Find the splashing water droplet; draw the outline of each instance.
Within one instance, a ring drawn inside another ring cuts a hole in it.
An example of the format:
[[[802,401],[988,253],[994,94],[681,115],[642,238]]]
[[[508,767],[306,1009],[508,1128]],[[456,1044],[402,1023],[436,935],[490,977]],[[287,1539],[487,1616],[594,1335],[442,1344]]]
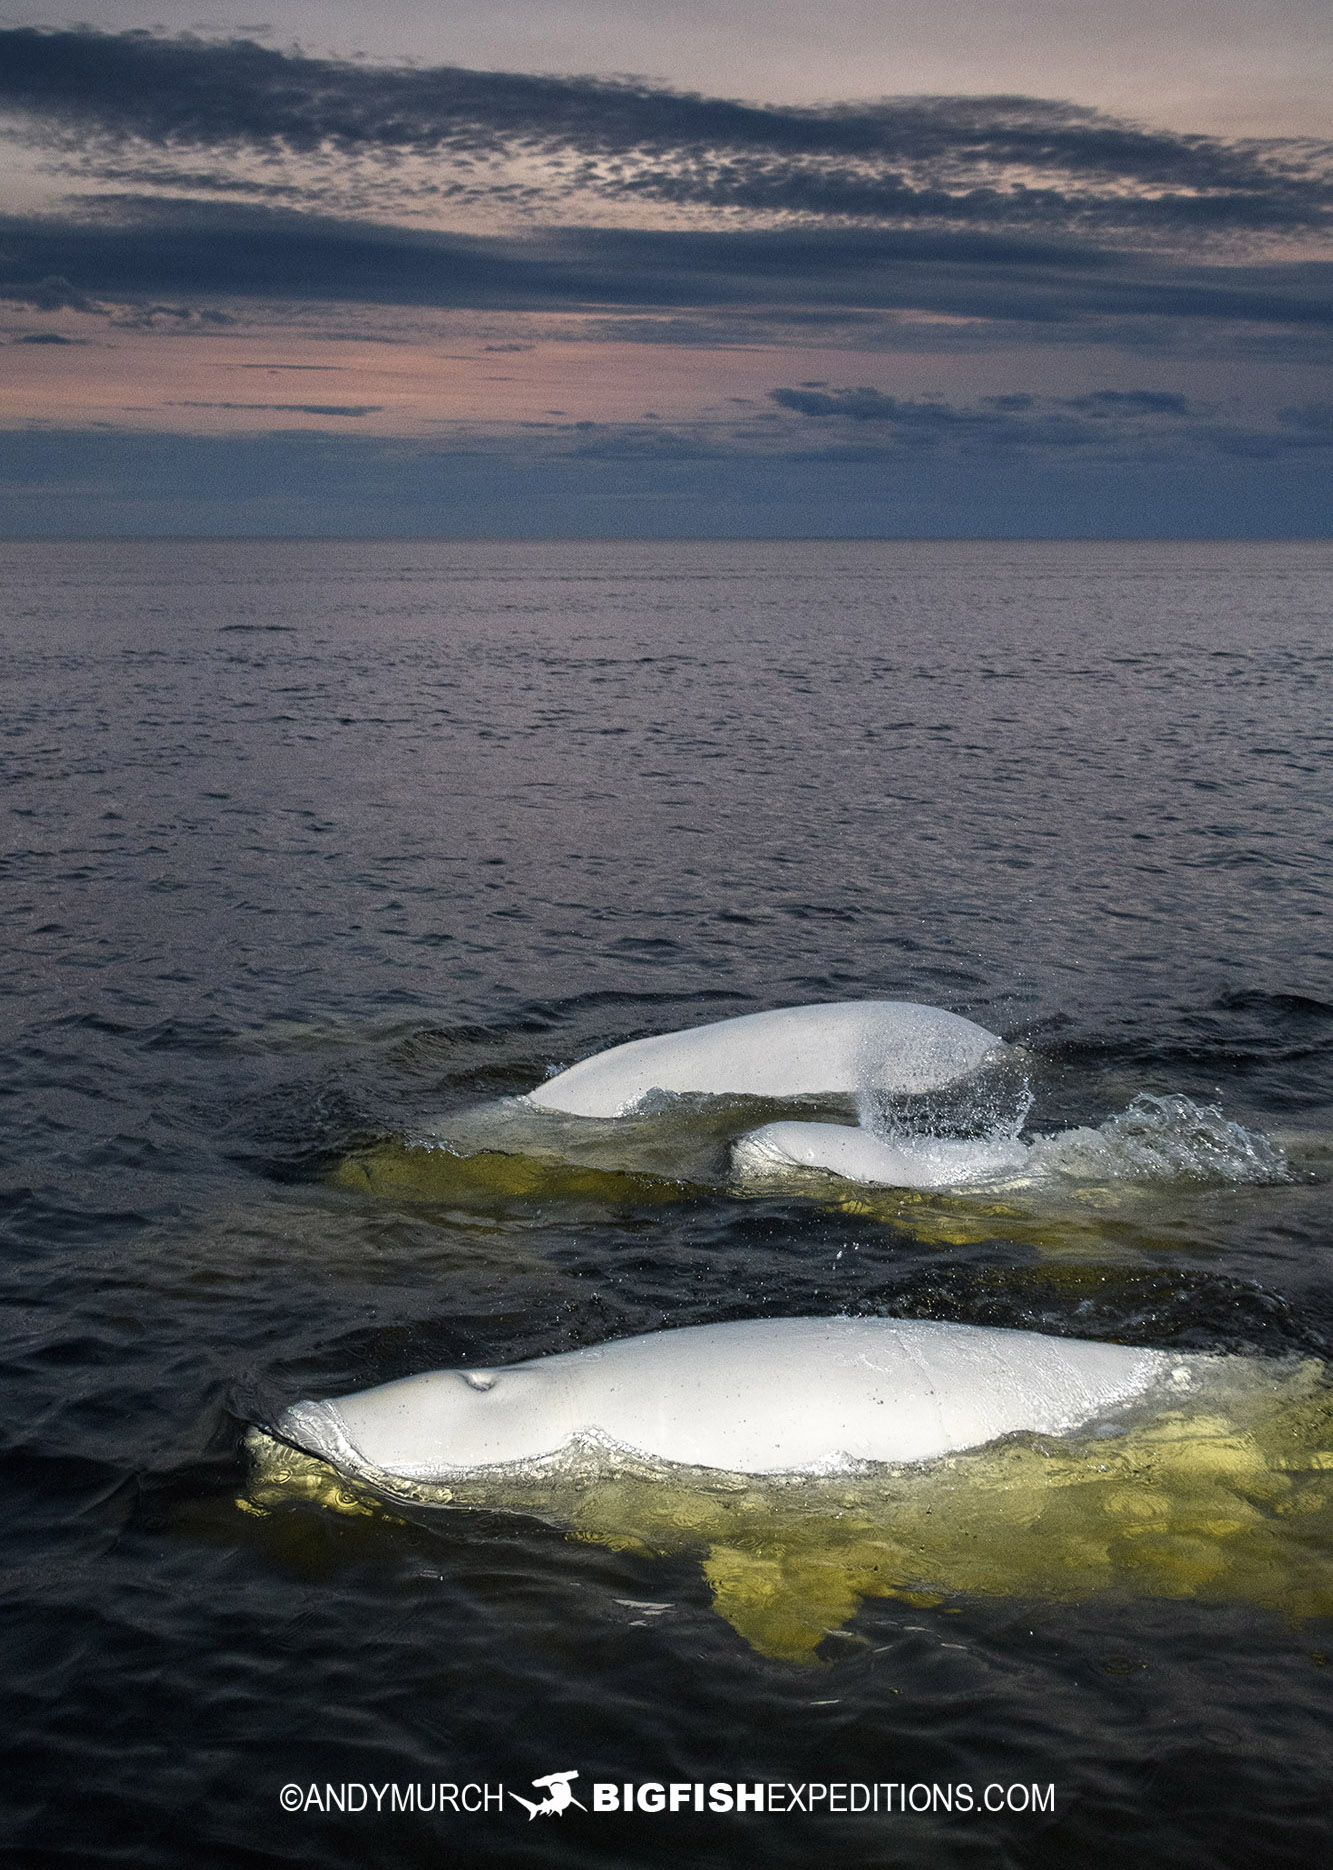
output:
[[[1030,1157],[1034,1171],[1076,1181],[1163,1182],[1185,1180],[1216,1183],[1273,1184],[1292,1179],[1284,1152],[1264,1135],[1226,1118],[1218,1105],[1201,1106],[1184,1094],[1156,1095],[1140,1092],[1125,1110],[1095,1127],[1080,1127],[1035,1140]]]

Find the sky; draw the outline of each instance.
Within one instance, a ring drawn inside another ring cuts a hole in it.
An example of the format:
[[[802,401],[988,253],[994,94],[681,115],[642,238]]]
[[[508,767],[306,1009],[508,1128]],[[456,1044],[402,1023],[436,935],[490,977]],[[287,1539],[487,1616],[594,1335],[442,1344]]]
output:
[[[7,535],[1325,537],[1333,528],[1333,39],[1325,0],[945,0],[928,12],[915,0],[486,0],[290,0],[240,11],[104,0],[71,14],[0,4],[0,531]]]

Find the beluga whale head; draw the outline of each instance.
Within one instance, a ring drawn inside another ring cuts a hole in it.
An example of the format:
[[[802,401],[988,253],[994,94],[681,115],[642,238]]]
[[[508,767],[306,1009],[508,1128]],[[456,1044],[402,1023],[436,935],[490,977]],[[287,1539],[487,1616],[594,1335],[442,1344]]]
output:
[[[292,1405],[281,1418],[279,1431],[296,1445],[319,1454],[344,1471],[378,1470],[408,1478],[429,1478],[440,1473],[519,1463],[553,1453],[571,1438],[572,1420],[560,1379],[533,1365],[497,1369],[447,1370],[414,1375],[338,1400],[305,1401]]]

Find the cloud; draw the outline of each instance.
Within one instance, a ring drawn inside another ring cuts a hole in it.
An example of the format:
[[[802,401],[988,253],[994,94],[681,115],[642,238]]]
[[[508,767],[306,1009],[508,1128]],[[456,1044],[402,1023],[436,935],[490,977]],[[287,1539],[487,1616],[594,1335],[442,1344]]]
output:
[[[1084,244],[1014,236],[833,227],[716,232],[625,229],[558,229],[521,238],[449,235],[319,219],[250,207],[216,208],[198,204],[124,203],[102,223],[14,218],[0,224],[0,249],[20,283],[0,283],[0,298],[105,309],[102,301],[154,300],[160,295],[519,310],[624,312],[756,308],[794,320],[899,310],[1095,333],[1099,323],[1125,329],[1174,320],[1216,325],[1244,323],[1325,335],[1333,325],[1333,265],[1325,263],[1208,266],[1138,255],[1118,256]],[[139,318],[224,322],[224,311],[149,302]],[[37,288],[20,281],[44,274]]]
[[[939,224],[1165,236],[1328,229],[1333,218],[1333,148],[1310,140],[1233,140],[1150,129],[1066,102],[1017,97],[918,97],[810,108],[764,106],[626,81],[343,62],[276,50],[248,40],[19,28],[0,32],[0,103],[94,177],[150,180],[154,156],[171,160],[156,179],[169,189],[226,189],[316,203],[337,169],[380,160],[402,204],[414,189],[460,200],[552,206],[562,196],[806,220],[853,219],[886,225]],[[246,153],[296,160],[295,180],[246,166]],[[407,175],[404,158],[430,158],[432,167]],[[513,164],[506,180],[486,169]]]
[[[1317,403],[1275,410],[1270,420],[1243,425],[1218,419],[1214,412],[1178,392],[1104,389],[1073,397],[1042,396],[1025,391],[986,396],[966,405],[939,398],[903,398],[866,386],[847,389],[775,388],[769,397],[780,409],[835,433],[817,446],[818,454],[866,460],[901,450],[931,450],[970,455],[1024,451],[1031,455],[1080,451],[1090,458],[1202,460],[1221,454],[1268,460],[1316,448],[1333,448],[1333,405]],[[876,438],[867,446],[856,431],[871,432]]]
[[[1174,393],[1140,390],[1129,391],[1101,390],[1080,397],[1063,399],[1063,406],[1105,416],[1121,414],[1153,416],[1188,415],[1191,411],[1191,405],[1186,397]]]
[[[61,275],[52,274],[35,281],[0,282],[0,299],[29,306],[40,311],[54,311],[69,309],[85,312],[101,312],[104,308]]]
[[[302,403],[175,400],[167,403],[165,407],[251,412],[275,412],[327,417],[354,418],[382,412],[383,405],[373,404],[355,405]]]
[[[73,311],[137,329],[154,329],[166,326],[178,331],[187,328],[222,328],[234,323],[231,315],[217,308],[146,302],[137,295],[137,284],[129,285],[130,300],[95,296],[75,286],[62,274],[50,274],[34,281],[4,278],[4,272],[12,266],[15,246],[31,252],[42,245],[40,234],[32,241],[33,223],[19,222],[10,224],[22,231],[19,241],[0,251],[0,302],[25,306],[44,313]],[[56,333],[34,334],[24,342],[55,344],[79,341]],[[84,261],[76,240],[70,248],[70,262],[77,271]],[[104,277],[112,274],[104,268]]]
[[[1023,394],[986,398],[975,404],[959,406],[940,398],[900,398],[867,386],[850,389],[779,388],[770,392],[771,400],[782,409],[804,417],[848,423],[883,425],[892,432],[897,447],[932,448],[951,444],[969,449],[1044,448],[1062,449],[1107,441],[1088,422],[1068,414],[1069,402]]]
[[[777,388],[769,394],[779,406],[808,416],[823,417],[839,416],[856,421],[883,421],[916,425],[958,421],[957,413],[946,404],[932,400],[908,400],[889,395],[869,387],[835,390],[802,388]]]
[[[1278,409],[1276,419],[1284,427],[1304,436],[1333,441],[1333,403],[1325,401]]]
[[[1170,348],[1187,328],[1193,350],[1261,349],[1311,360],[1326,351],[1333,326],[1333,265],[1244,255],[1216,237],[1285,228],[1309,242],[1333,213],[1333,150],[1314,143],[1234,141],[1144,129],[1071,104],[1023,98],[911,98],[806,109],[753,105],[623,81],[336,62],[232,39],[23,28],[0,32],[0,101],[27,136],[95,186],[57,212],[0,223],[0,297],[44,311],[75,310],[146,328],[206,329],[236,316],[235,302],[579,314],[585,337],[702,344],[789,341],[825,325],[833,343],[941,350],[1025,341],[1118,343]],[[519,214],[524,232],[443,232],[420,221],[428,197],[436,216],[461,203],[479,227]],[[591,225],[611,200],[619,215],[671,225]],[[1104,420],[1108,404],[1065,412]]]

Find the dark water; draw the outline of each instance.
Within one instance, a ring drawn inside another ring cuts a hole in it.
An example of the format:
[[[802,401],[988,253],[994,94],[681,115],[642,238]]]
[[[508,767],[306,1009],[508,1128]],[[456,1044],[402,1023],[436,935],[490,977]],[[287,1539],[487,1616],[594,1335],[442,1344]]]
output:
[[[1074,1601],[941,1589],[932,1603],[869,1595],[803,1664],[764,1653],[715,1611],[698,1552],[570,1540],[559,1527],[496,1511],[397,1524],[306,1504],[246,1511],[245,1418],[446,1361],[505,1361],[674,1323],[847,1310],[1004,1323],[1183,1348],[1333,1356],[1328,1149],[1333,1127],[1333,991],[1327,775],[1333,549],[1326,545],[550,545],[121,543],[2,546],[4,693],[3,1438],[6,1835],[19,1863],[168,1865],[719,1864],[1274,1866],[1320,1862],[1329,1846],[1330,1623],[1245,1597],[1122,1591]],[[1279,1186],[1188,1185],[1082,1215],[873,1210],[710,1187],[361,1189],[331,1179],[340,1162],[621,1039],[786,1003],[883,995],[949,1006],[1031,1047],[1038,1128],[1105,1121],[1140,1093],[1183,1094],[1284,1142],[1293,1177]],[[282,1813],[284,1783],[528,1781],[571,1765],[592,1780],[1055,1783],[1054,1815],[571,1816]]]

